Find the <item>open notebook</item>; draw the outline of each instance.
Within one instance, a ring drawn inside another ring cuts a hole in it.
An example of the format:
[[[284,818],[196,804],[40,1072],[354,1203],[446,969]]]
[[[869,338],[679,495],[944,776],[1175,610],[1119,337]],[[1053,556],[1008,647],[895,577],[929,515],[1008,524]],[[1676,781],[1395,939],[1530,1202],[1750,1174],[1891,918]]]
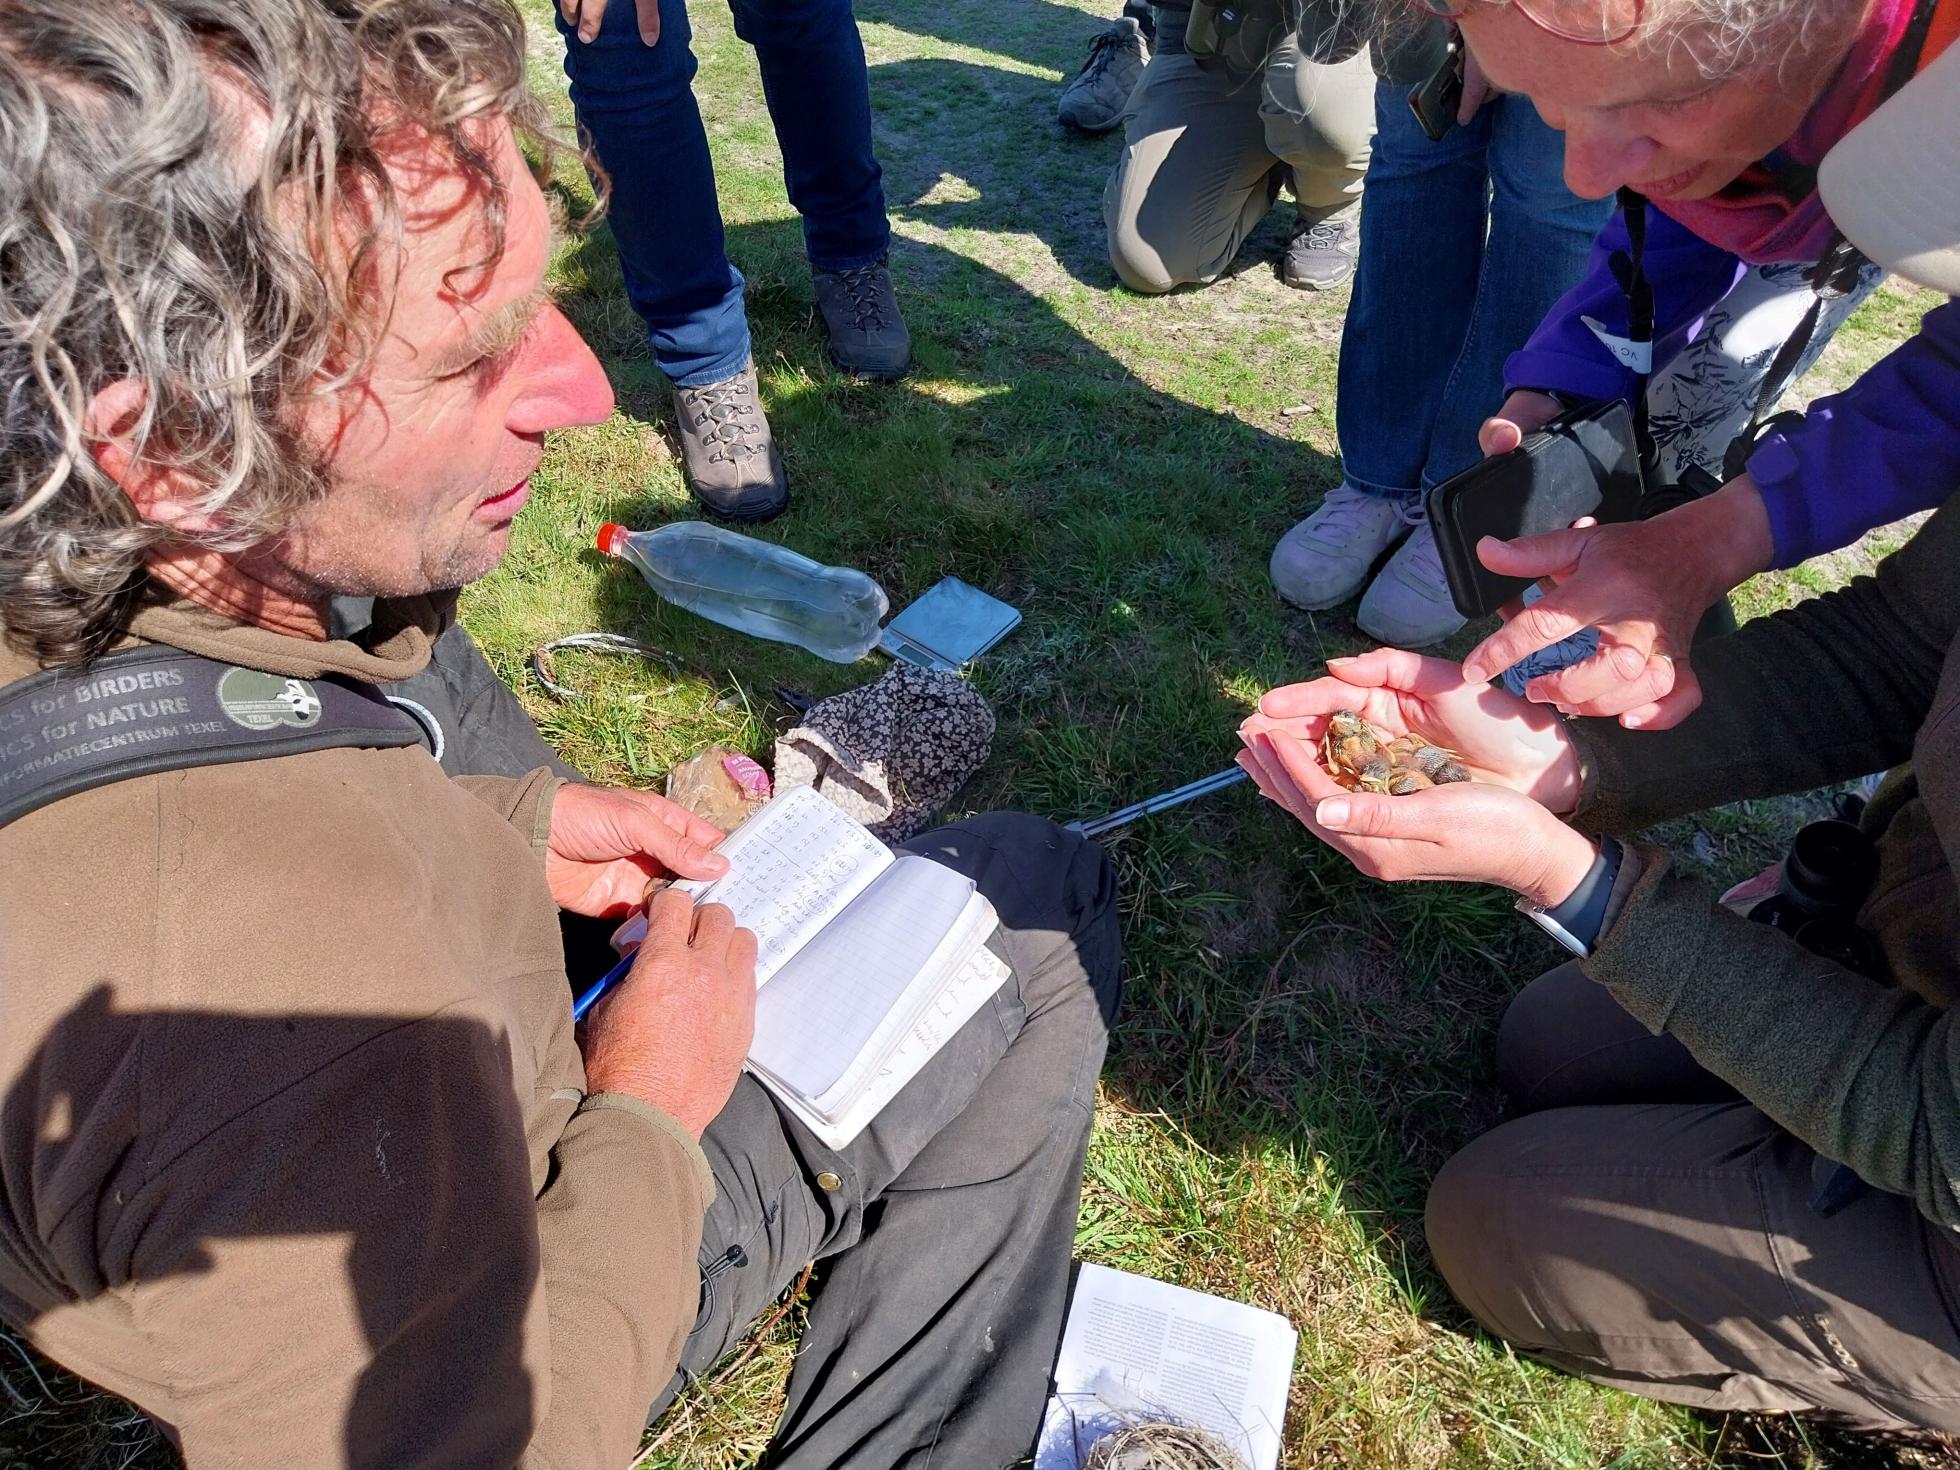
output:
[[[1151,1421],[1167,1421],[1205,1429],[1231,1450],[1244,1470],[1275,1470],[1297,1341],[1295,1328],[1277,1313],[1087,1262],[1079,1268],[1053,1376],[1053,1390],[1038,1441],[1033,1470],[1077,1470],[1094,1460],[1097,1443],[1118,1430]],[[1128,1451],[1109,1463],[1129,1464]]]
[[[1007,979],[1008,967],[984,946],[999,920],[971,880],[925,857],[893,855],[876,837],[807,786],[787,789],[752,814],[719,848],[732,867],[720,880],[676,883],[699,901],[725,903],[758,940],[756,1026],[747,1067],[831,1148],[848,1143]],[[615,942],[638,942],[630,927]]]

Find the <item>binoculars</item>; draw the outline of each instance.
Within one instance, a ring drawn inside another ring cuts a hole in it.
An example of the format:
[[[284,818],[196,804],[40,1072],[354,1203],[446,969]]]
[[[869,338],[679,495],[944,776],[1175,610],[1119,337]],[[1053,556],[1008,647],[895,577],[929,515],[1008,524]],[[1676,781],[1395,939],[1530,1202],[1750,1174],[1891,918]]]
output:
[[[1777,892],[1756,905],[1747,917],[1788,933],[1806,950],[1857,973],[1875,977],[1880,971],[1880,955],[1872,938],[1854,920],[1876,876],[1877,854],[1873,842],[1855,823],[1840,818],[1814,822],[1800,829],[1785,860]],[[1819,1155],[1813,1160],[1811,1211],[1826,1219],[1863,1197],[1870,1188],[1851,1168]]]
[[[1804,949],[1863,975],[1874,976],[1879,972],[1879,953],[1871,937],[1854,922],[1876,874],[1877,854],[1872,840],[1854,823],[1837,818],[1810,823],[1798,832],[1784,863],[1778,891],[1755,906],[1747,917],[1790,934]]]

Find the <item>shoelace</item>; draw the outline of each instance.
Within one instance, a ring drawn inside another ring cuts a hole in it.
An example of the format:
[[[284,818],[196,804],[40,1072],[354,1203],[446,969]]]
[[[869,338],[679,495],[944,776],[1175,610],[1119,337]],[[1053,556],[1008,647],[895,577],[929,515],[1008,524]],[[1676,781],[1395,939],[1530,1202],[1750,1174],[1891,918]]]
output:
[[[1119,24],[1107,28],[1093,38],[1089,55],[1077,77],[1077,83],[1093,84],[1098,81],[1113,63],[1118,51],[1125,49],[1129,36],[1129,27]]]
[[[882,289],[884,270],[882,264],[873,264],[839,270],[833,273],[843,285],[850,301],[854,327],[859,330],[880,331],[887,326]]]
[[[1313,223],[1297,233],[1295,238],[1304,238],[1309,249],[1320,251],[1336,251],[1341,247],[1343,231],[1340,224],[1331,218]]]
[[[762,426],[757,404],[744,378],[739,377],[690,390],[694,423],[702,441],[715,446],[709,461],[737,462],[762,452],[759,444],[753,441],[760,436]]]
[[[1323,517],[1316,527],[1316,538],[1325,538],[1337,543],[1344,542],[1365,520],[1374,518],[1380,502],[1376,498],[1342,484],[1326,494],[1319,515]],[[1396,512],[1406,518],[1406,514],[1399,505]]]
[[[1410,559],[1411,569],[1421,573],[1427,584],[1441,586],[1446,579],[1433,534],[1424,534],[1429,525],[1424,497],[1417,496],[1397,503],[1396,510],[1398,517],[1413,530],[1401,553]]]

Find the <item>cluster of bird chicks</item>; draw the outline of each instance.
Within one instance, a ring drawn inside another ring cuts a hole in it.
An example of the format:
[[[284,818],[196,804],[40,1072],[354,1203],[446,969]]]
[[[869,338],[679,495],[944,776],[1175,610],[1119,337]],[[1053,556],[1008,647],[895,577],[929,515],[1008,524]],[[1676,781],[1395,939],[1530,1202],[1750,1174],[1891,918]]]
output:
[[[1353,710],[1333,711],[1321,742],[1322,762],[1335,782],[1346,789],[1399,796],[1438,786],[1473,779],[1452,752],[1413,733],[1384,741],[1375,727]]]

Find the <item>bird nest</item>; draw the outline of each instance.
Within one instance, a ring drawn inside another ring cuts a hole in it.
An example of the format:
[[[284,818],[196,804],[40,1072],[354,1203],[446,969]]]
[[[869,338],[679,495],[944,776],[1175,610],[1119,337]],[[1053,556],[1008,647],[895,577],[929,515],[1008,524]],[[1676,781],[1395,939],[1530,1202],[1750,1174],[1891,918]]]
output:
[[[1081,1464],[1081,1470],[1248,1470],[1243,1459],[1229,1444],[1215,1434],[1198,1427],[1170,1422],[1134,1422],[1104,1435],[1096,1441]]]

